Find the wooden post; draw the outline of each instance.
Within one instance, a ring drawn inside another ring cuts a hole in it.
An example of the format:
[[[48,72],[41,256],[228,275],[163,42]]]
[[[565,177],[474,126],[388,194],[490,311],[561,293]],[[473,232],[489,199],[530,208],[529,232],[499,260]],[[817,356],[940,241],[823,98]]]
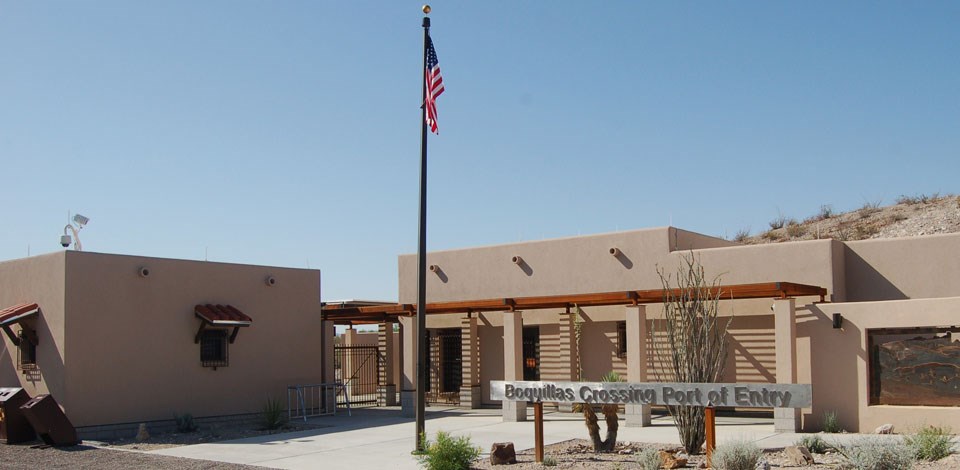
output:
[[[704,408],[705,417],[705,432],[706,436],[705,440],[706,452],[706,463],[708,468],[712,468],[712,454],[716,446],[715,415],[715,408],[710,406]]]
[[[537,463],[542,463],[544,459],[543,421],[543,403],[539,401],[533,403],[534,413],[535,439],[535,459]]]

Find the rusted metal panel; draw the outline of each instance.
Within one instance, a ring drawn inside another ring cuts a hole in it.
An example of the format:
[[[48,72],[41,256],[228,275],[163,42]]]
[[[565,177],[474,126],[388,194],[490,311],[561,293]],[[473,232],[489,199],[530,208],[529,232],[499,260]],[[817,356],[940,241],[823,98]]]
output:
[[[934,338],[919,336],[915,338],[888,342],[874,346],[873,392],[875,404],[894,405],[960,406],[960,341],[951,341],[951,335],[947,334],[941,337]]]

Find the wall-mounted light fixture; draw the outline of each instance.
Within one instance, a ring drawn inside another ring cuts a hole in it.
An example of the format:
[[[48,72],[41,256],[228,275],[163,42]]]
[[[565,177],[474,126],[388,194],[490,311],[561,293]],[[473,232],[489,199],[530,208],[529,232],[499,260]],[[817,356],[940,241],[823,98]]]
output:
[[[615,257],[617,257],[621,255],[621,253],[620,249],[616,247],[613,247],[609,249],[609,254]]]
[[[842,327],[843,322],[843,318],[841,313],[833,313],[832,316],[832,325],[833,329],[841,329]]]

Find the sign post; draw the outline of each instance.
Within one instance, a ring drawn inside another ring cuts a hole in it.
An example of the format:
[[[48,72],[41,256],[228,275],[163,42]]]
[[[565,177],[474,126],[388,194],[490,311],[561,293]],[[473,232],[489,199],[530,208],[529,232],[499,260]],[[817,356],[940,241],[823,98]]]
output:
[[[799,408],[812,406],[812,387],[808,384],[726,383],[637,383],[615,382],[555,382],[533,381],[490,381],[490,399],[495,400],[531,402],[534,409],[535,425],[535,455],[538,463],[543,461],[543,402],[569,403],[641,405],[694,406],[705,407],[706,449],[708,466],[716,445],[715,407]]]
[[[704,412],[705,428],[706,463],[708,468],[712,468],[712,455],[716,445],[715,414],[715,408],[712,406],[706,406]]]
[[[543,421],[543,402],[533,402],[534,414],[535,440],[535,459],[537,463],[542,463],[544,458]]]

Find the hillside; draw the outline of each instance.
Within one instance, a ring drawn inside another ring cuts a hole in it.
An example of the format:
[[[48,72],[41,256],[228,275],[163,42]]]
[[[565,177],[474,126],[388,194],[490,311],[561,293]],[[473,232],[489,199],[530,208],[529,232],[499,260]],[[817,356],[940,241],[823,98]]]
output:
[[[869,203],[856,210],[843,213],[835,213],[831,206],[822,206],[818,214],[799,221],[793,218],[782,216],[770,221],[768,229],[760,234],[751,234],[745,230],[738,232],[733,240],[745,244],[757,244],[829,238],[846,241],[880,238],[888,238],[960,232],[960,196],[935,194],[910,197],[901,195],[893,205],[882,206],[878,203]]]

